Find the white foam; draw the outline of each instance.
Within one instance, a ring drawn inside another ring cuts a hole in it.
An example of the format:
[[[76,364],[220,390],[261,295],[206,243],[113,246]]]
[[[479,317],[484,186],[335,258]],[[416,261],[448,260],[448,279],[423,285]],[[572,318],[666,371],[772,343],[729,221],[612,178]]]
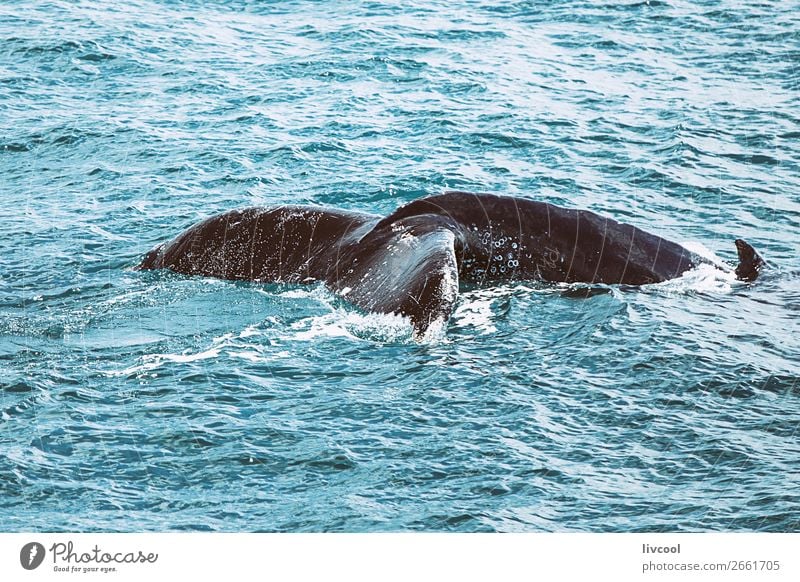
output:
[[[123,376],[128,376],[134,374],[140,374],[156,370],[162,366],[165,362],[180,363],[188,363],[216,357],[220,354],[220,348],[215,346],[198,353],[171,354],[167,353],[163,354],[149,354],[142,357],[142,363],[122,370],[108,372],[107,375],[112,377]]]
[[[707,260],[721,269],[725,270],[730,268],[724,261],[711,250],[702,243],[695,241],[684,241],[679,244],[691,252]]]
[[[432,322],[423,334],[414,336],[414,340],[418,343],[429,345],[439,345],[437,344],[447,343],[447,338],[446,333],[448,324],[448,320],[444,318],[439,318]]]
[[[493,319],[492,304],[495,298],[491,297],[478,297],[470,299],[465,299],[462,295],[462,302],[456,309],[453,314],[453,319],[458,325],[467,326],[471,326],[486,334],[496,332],[497,330],[492,320]]]
[[[363,314],[345,309],[338,308],[329,313],[301,320],[293,324],[290,329],[296,330],[291,339],[306,341],[325,338],[343,337],[356,340],[392,343],[397,342],[411,342],[414,338],[413,326],[408,318],[394,314],[367,313]]]
[[[736,277],[733,271],[721,269],[709,264],[702,264],[697,267],[686,272],[680,277],[659,283],[645,286],[648,289],[670,293],[685,293],[689,292],[716,293],[722,294],[731,292]]]
[[[453,321],[458,325],[470,326],[480,331],[484,334],[495,333],[497,329],[494,323],[497,314],[492,310],[496,300],[514,296],[519,294],[552,293],[554,288],[548,285],[541,288],[527,285],[521,282],[517,282],[512,285],[498,285],[497,287],[476,289],[461,294],[459,301],[452,317]]]
[[[179,354],[166,353],[158,354],[148,354],[141,357],[141,363],[121,370],[113,370],[105,373],[109,377],[127,376],[133,374],[141,374],[159,369],[165,364],[172,363],[190,363],[218,357],[223,352],[231,356],[254,361],[263,361],[264,359],[257,347],[253,345],[254,351],[242,351],[243,346],[236,341],[238,340],[264,334],[258,328],[260,324],[252,324],[237,334],[227,333],[212,339],[210,346],[200,352],[190,353],[186,352]]]
[[[277,295],[280,297],[294,299],[313,299],[317,298],[314,295],[313,290],[303,289],[292,289],[277,293]],[[274,296],[275,294],[262,290],[258,290],[266,295]]]
[[[257,352],[243,351],[238,351],[234,350],[229,352],[228,351],[228,355],[256,363],[261,363],[265,361],[265,358],[261,354]]]

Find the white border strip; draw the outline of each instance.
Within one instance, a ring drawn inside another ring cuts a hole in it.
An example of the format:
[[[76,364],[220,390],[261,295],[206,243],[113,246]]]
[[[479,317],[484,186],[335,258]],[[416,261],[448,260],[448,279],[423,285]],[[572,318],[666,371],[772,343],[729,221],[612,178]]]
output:
[[[592,580],[800,580],[800,534],[189,534],[0,534],[0,580],[105,580],[117,582],[149,580],[276,580],[419,581]],[[28,559],[30,565],[38,559],[41,564],[28,571],[21,563]]]

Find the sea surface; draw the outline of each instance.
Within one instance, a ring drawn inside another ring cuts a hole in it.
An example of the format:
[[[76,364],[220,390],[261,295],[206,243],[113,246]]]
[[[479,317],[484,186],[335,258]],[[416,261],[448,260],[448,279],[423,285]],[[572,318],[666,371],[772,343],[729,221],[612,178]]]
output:
[[[503,1],[77,1],[2,0],[0,15],[0,531],[57,531],[800,531],[800,4],[797,0]],[[317,204],[377,213],[446,189],[494,192],[593,210],[734,263],[734,238],[748,239],[770,263],[760,280],[747,285],[709,266],[670,282],[579,298],[563,286],[526,282],[464,292],[447,329],[417,342],[403,319],[361,313],[324,289],[232,282],[132,270],[146,251],[204,217],[236,207],[290,203]]]

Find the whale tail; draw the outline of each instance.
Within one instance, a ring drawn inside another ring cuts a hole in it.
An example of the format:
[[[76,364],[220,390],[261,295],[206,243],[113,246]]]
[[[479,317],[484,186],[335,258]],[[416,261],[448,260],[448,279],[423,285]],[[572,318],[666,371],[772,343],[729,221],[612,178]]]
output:
[[[735,270],[735,273],[738,279],[744,281],[752,281],[756,280],[766,263],[750,244],[741,239],[736,239],[735,244],[738,252],[739,264]]]
[[[461,247],[458,231],[449,219],[437,215],[427,214],[403,217],[390,216],[381,220],[372,215],[310,207],[292,205],[235,210],[211,217],[191,227],[171,241],[158,246],[145,255],[136,269],[146,270],[166,268],[178,273],[262,282],[303,283],[323,280],[328,288],[356,306],[370,312],[401,315],[409,319],[415,328],[415,337],[422,338],[430,327],[448,320],[459,294],[458,253]]]
[[[460,243],[446,220],[434,215],[422,215],[386,222],[373,230],[360,240],[357,255],[342,261],[341,272],[327,280],[328,286],[352,303],[368,311],[400,315],[409,318],[415,330],[415,339],[423,338],[427,330],[437,322],[446,323],[453,310],[459,294],[458,251]]]

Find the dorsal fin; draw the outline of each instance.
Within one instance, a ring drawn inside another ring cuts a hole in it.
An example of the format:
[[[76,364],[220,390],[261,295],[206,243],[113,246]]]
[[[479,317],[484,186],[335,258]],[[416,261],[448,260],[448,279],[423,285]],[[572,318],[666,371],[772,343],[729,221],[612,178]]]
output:
[[[758,254],[752,246],[742,239],[737,239],[735,243],[737,250],[739,260],[739,264],[735,271],[737,278],[744,281],[755,281],[761,270],[766,263]]]

